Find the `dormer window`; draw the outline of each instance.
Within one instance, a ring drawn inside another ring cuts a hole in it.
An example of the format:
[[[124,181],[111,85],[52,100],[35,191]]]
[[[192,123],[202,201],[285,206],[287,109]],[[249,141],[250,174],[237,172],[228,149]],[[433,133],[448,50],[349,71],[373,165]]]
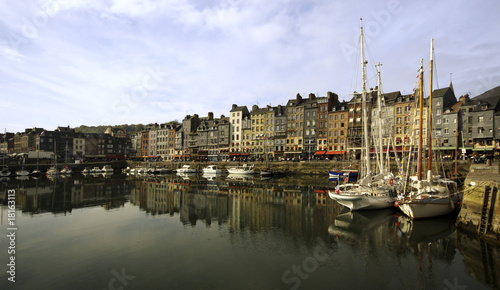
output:
[[[483,104],[482,106],[481,104],[481,109],[483,110],[487,110],[488,109],[488,105],[487,104]]]

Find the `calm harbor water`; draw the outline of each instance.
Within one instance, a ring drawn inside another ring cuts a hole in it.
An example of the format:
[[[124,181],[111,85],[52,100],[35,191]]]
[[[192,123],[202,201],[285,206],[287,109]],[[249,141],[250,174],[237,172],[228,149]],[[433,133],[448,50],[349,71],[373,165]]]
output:
[[[328,197],[327,190],[336,186],[325,177],[292,177],[264,180],[257,177],[244,180],[221,177],[208,179],[197,175],[184,177],[173,174],[160,178],[138,177],[121,175],[60,178],[52,179],[5,180],[1,185],[0,289],[493,289],[499,289],[500,249],[456,230],[453,216],[412,223],[396,210],[371,211],[350,213]],[[15,255],[9,254],[9,213],[7,205],[8,189],[15,190]],[[8,262],[15,256],[15,283],[9,281]]]

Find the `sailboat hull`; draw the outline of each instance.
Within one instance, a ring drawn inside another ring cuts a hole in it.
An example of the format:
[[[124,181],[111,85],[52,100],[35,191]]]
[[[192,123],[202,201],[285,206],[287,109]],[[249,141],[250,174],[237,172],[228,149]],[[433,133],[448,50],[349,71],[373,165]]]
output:
[[[394,206],[394,198],[390,196],[383,195],[379,196],[373,196],[366,194],[350,194],[336,193],[329,190],[329,196],[340,204],[354,211],[357,210],[373,210],[380,209],[389,208]]]
[[[400,208],[402,212],[412,219],[420,219],[431,218],[446,215],[452,213],[456,207],[453,200],[450,198],[435,198],[429,197],[431,198],[420,199],[422,200],[411,200],[407,202],[403,202],[399,204],[399,208]]]

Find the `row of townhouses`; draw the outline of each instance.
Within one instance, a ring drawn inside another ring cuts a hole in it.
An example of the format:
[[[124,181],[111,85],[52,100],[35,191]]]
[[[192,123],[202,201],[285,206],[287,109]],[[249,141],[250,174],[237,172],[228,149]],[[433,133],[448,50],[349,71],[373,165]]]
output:
[[[76,134],[72,128],[58,128],[54,131],[47,131],[39,128],[27,129],[22,133],[7,133],[1,137],[0,152],[19,153],[35,150],[55,152],[64,158],[93,157],[110,158],[129,157],[142,159],[149,158],[168,160],[206,160],[215,161],[239,158],[270,159],[292,158],[296,159],[349,157],[359,159],[364,140],[363,115],[368,119],[370,140],[372,144],[380,144],[392,152],[402,152],[417,144],[419,116],[418,99],[414,94],[404,95],[398,91],[379,95],[376,88],[368,91],[364,114],[361,94],[355,92],[349,101],[340,101],[336,93],[328,92],[324,98],[311,94],[305,99],[299,93],[285,105],[259,107],[255,105],[250,108],[233,104],[227,116],[223,115],[217,118],[210,111],[206,117],[201,117],[197,114],[185,116],[182,122],[172,122],[161,124],[148,124],[142,131],[131,134],[110,127],[101,134]],[[432,107],[428,97],[424,99],[422,136],[428,136],[428,117],[432,119],[432,148],[448,154],[461,153],[500,154],[500,85],[473,98],[466,95],[456,98],[451,82],[449,87],[432,91]],[[428,147],[427,138],[422,143]],[[378,138],[380,130],[382,138]],[[371,151],[375,153],[375,145]]]
[[[89,133],[78,133],[73,129],[69,127],[59,127],[52,131],[39,128],[33,128],[27,129],[23,132],[13,133],[6,133],[0,136],[0,152],[33,158],[52,158],[56,156],[66,162],[72,162],[77,159],[88,158],[123,158],[127,151],[131,149],[130,139],[124,131],[119,129],[108,128],[105,132],[97,134]]]

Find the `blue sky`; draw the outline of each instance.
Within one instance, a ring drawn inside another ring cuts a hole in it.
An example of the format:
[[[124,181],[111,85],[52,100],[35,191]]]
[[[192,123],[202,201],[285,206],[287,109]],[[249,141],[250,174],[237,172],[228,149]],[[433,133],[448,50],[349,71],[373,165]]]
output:
[[[374,64],[381,61],[382,88],[385,93],[396,91],[412,93],[421,57],[428,73],[430,38],[435,38],[435,66],[434,88],[448,86],[451,74],[456,97],[468,93],[473,97],[500,84],[499,28],[500,2],[495,0],[475,1],[360,1],[226,0],[220,1],[166,0],[28,0],[0,2],[0,84],[2,97],[0,104],[0,127],[10,132],[22,131],[26,128],[41,127],[52,130],[58,126],[103,125],[162,122],[181,120],[188,114],[199,114],[202,118],[212,111],[216,117],[229,114],[232,104],[252,106],[283,105],[298,93],[306,97],[310,92],[324,97],[328,90],[337,93],[341,99],[350,99],[350,93],[361,88],[357,53],[360,16],[363,20],[367,45],[369,87],[376,86]]]

